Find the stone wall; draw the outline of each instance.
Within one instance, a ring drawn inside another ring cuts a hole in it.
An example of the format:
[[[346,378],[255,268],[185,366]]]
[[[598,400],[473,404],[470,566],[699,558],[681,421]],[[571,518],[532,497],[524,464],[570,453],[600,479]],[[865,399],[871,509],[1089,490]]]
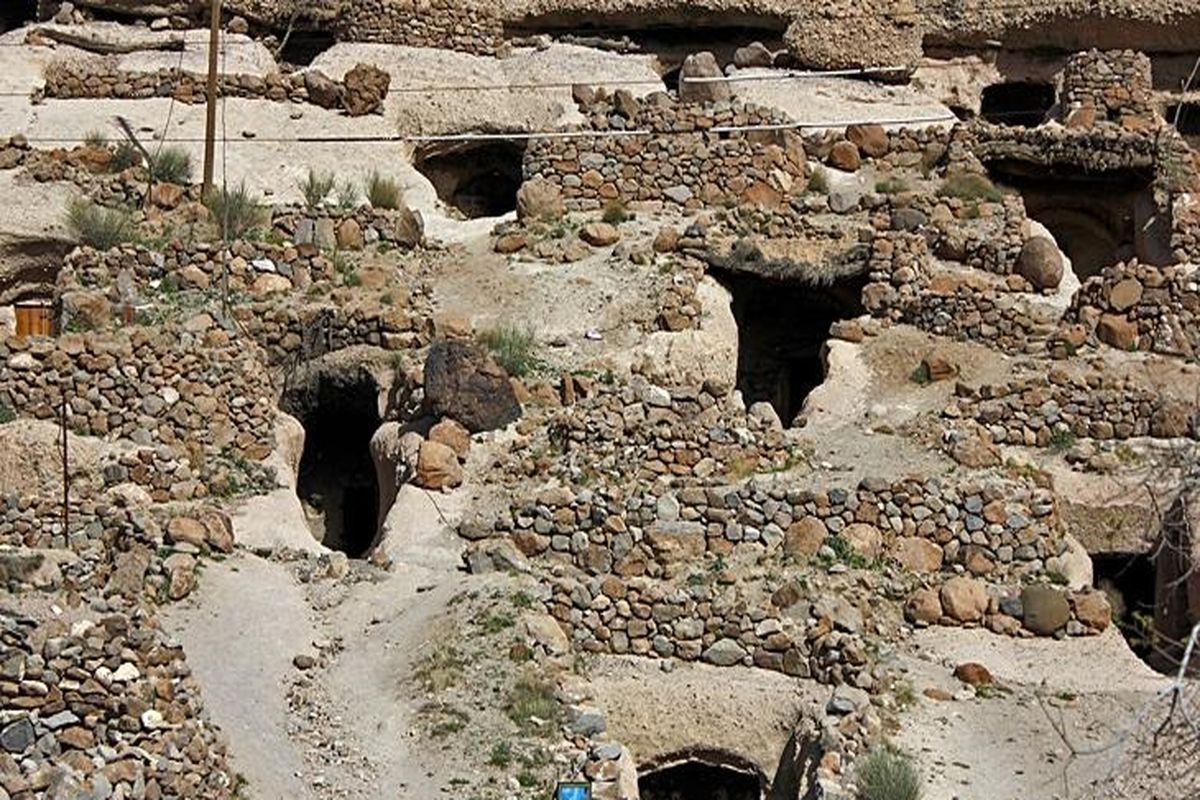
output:
[[[0,401],[20,416],[57,420],[64,395],[69,408],[68,425],[78,433],[110,439],[128,439],[140,445],[166,445],[182,455],[216,456],[224,452],[235,458],[262,460],[273,450],[274,392],[253,343],[216,328],[200,334],[171,325],[160,329],[134,328],[108,333],[66,334],[54,340],[6,338],[0,342]],[[213,468],[211,459],[201,459]],[[194,493],[205,493],[196,485]]]
[[[662,201],[690,208],[741,202],[774,202],[803,186],[806,158],[799,137],[791,133],[705,133],[714,127],[779,124],[787,120],[778,112],[739,102],[703,105],[675,103],[661,93],[641,102],[631,97],[593,112],[588,131],[648,131],[647,135],[603,136],[563,139],[532,139],[524,157],[524,179],[542,178],[561,188],[569,208],[594,209],[614,201]]]
[[[1052,493],[1033,486],[1000,482],[948,485],[937,479],[913,479],[897,481],[870,479],[852,489],[836,487],[818,491],[789,487],[785,482],[761,478],[738,486],[720,485],[632,495],[625,499],[599,491],[548,490],[532,501],[514,503],[510,517],[499,520],[496,528],[510,536],[525,555],[560,554],[592,575],[675,577],[702,561],[704,554],[727,555],[746,545],[779,557],[816,558],[824,547],[857,553],[865,563],[894,559],[914,573],[961,569],[980,575],[1022,575],[1042,572],[1047,559],[1059,556],[1060,527]]]
[[[504,41],[503,26],[498,14],[482,6],[470,7],[459,0],[358,0],[337,18],[338,36],[341,40],[375,42],[421,47],[433,47],[486,55],[494,54]]]
[[[1144,54],[1131,51],[1100,51],[1095,49],[1073,55],[1066,62],[1062,76],[1062,116],[1070,122],[1084,118],[1094,122],[1116,122],[1131,128],[1137,128],[1153,124],[1154,116],[1152,101],[1152,69],[1150,59]]]
[[[1090,279],[1081,287],[1064,317],[1066,323],[1076,323],[1088,341],[1103,343],[1121,350],[1139,350],[1193,358],[1200,343],[1197,327],[1200,322],[1200,290],[1192,265],[1158,267],[1131,262],[1107,267],[1101,274]]]

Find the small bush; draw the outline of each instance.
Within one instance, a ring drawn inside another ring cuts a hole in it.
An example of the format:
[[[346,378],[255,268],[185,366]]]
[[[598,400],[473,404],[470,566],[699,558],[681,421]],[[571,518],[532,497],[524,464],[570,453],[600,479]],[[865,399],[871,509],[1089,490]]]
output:
[[[170,183],[185,186],[191,182],[193,175],[193,170],[190,156],[183,148],[165,147],[153,157],[151,168],[153,181]]]
[[[128,141],[122,141],[116,147],[113,158],[110,162],[110,169],[114,172],[121,172],[132,167],[139,166],[143,163],[143,156],[140,150],[134,145]]]
[[[242,238],[252,229],[266,222],[267,217],[266,210],[250,193],[243,184],[236,189],[215,189],[209,193],[204,202],[212,216],[222,239],[232,240]]]
[[[983,200],[989,202],[999,202],[1003,199],[1003,195],[987,177],[976,173],[958,172],[947,177],[938,191],[938,196],[969,200]]]
[[[85,199],[75,199],[68,206],[66,218],[67,227],[79,241],[88,246],[101,250],[107,250],[130,241],[134,238],[135,228],[131,214],[125,210],[105,208]]]
[[[873,750],[857,762],[855,773],[860,797],[864,800],[920,800],[923,794],[923,781],[919,770],[908,755],[890,746],[885,746]]]
[[[808,189],[809,191],[823,194],[829,192],[829,179],[827,171],[824,167],[818,166],[812,172],[809,178]]]
[[[374,171],[368,176],[365,187],[368,201],[373,208],[396,210],[402,205],[402,191],[397,181],[383,176],[378,171]]]
[[[602,217],[603,222],[613,225],[618,225],[631,219],[632,216],[623,202],[619,200],[612,200],[605,206]]]
[[[488,764],[500,768],[506,768],[512,763],[512,752],[511,747],[508,742],[501,741],[495,743],[491,751]]]
[[[532,330],[527,328],[522,329],[507,324],[496,328],[481,332],[478,337],[481,344],[488,349],[497,362],[513,377],[523,377],[534,371],[541,364],[536,352],[536,337]]]
[[[346,214],[356,210],[359,204],[359,193],[358,189],[351,181],[347,180],[340,183],[337,188],[336,201],[336,205],[339,212]]]
[[[531,731],[535,730],[552,731],[557,728],[560,707],[555,695],[554,687],[547,682],[529,678],[522,678],[514,686],[509,695],[505,710],[510,719],[523,731]]]
[[[909,186],[907,181],[900,177],[891,177],[877,182],[875,189],[876,193],[887,195],[898,194],[909,190]]]
[[[6,403],[0,401],[0,424],[6,424],[16,420],[16,415],[12,408]]]
[[[105,134],[98,130],[91,130],[86,133],[84,139],[84,144],[90,147],[105,147],[107,144],[107,138]]]
[[[1063,452],[1072,448],[1077,443],[1077,437],[1070,429],[1064,428],[1059,428],[1054,430],[1049,439],[1049,445],[1050,449],[1056,452]]]
[[[332,172],[318,172],[310,168],[306,178],[297,183],[304,196],[306,205],[310,211],[318,208],[334,190],[335,182],[335,177]]]

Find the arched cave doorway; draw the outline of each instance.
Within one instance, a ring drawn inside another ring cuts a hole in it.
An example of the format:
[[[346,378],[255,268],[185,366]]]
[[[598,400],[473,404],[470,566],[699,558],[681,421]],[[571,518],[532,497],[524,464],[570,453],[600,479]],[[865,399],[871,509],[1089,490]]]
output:
[[[318,57],[337,43],[337,39],[334,33],[329,31],[309,30],[296,30],[288,34],[278,57],[280,62],[298,67],[310,66]]]
[[[317,369],[305,372],[302,368],[290,382],[281,402],[281,408],[298,419],[305,430],[305,441],[297,478],[297,493],[301,500],[312,532],[325,546],[357,559],[368,555],[376,542],[379,522],[379,491],[369,441],[382,423],[378,402],[379,391],[375,381],[365,369],[341,371]]]
[[[8,0],[0,5],[0,33],[22,27],[38,20],[38,0]]]
[[[722,753],[698,753],[662,761],[655,765],[646,767],[640,772],[638,781],[639,793],[642,800],[763,800],[766,789],[765,780],[759,770],[745,760]]]
[[[1044,225],[1071,261],[1076,275],[1082,280],[1100,273],[1103,268],[1135,257],[1144,263],[1163,265],[1172,261],[1170,242],[1170,220],[1158,212],[1151,189],[1152,177],[1137,170],[1121,170],[1093,173],[1063,165],[1050,166],[1006,160],[987,163],[990,175],[996,182],[1016,189],[1023,198],[1028,216]]]
[[[980,116],[987,121],[995,124],[1033,128],[1039,126],[1056,103],[1056,90],[1050,83],[1026,82],[1010,82],[991,85],[983,89]]]
[[[738,352],[737,385],[747,405],[762,401],[770,402],[785,425],[790,425],[801,411],[809,394],[825,380],[824,347],[829,337],[830,326],[836,321],[854,318],[865,312],[860,298],[866,275],[841,278],[827,285],[760,277],[752,273],[738,271],[715,274],[732,295],[732,308],[738,328]]]
[[[415,155],[414,165],[433,185],[439,198],[469,218],[496,217],[515,210],[517,193],[523,179],[522,165],[525,148],[522,143],[502,140],[434,145],[419,149]]]

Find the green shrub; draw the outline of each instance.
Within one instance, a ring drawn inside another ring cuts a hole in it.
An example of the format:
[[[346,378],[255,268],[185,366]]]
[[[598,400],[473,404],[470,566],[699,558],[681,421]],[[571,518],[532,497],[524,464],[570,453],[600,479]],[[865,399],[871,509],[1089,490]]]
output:
[[[6,424],[16,420],[16,415],[12,408],[6,403],[0,401],[0,424]]]
[[[359,204],[359,194],[358,189],[351,181],[347,180],[340,183],[337,188],[336,201],[337,210],[342,213],[346,214],[355,210]]]
[[[153,157],[152,166],[152,177],[154,181],[170,183],[185,186],[191,182],[193,175],[193,170],[190,156],[187,151],[176,147],[165,147]]]
[[[859,790],[859,797],[863,800],[919,800],[923,794],[923,780],[919,770],[908,755],[890,746],[875,748],[856,763],[855,775]]]
[[[823,194],[829,192],[829,180],[828,173],[824,167],[818,166],[812,172],[809,178],[808,189],[809,191]]]
[[[526,677],[519,680],[510,691],[505,710],[510,719],[523,731],[542,730],[547,732],[554,731],[557,727],[560,710],[553,685],[544,681]]]
[[[969,200],[982,200],[990,202],[1000,202],[1003,198],[1003,194],[986,176],[975,173],[959,172],[947,177],[938,191],[938,196]]]
[[[334,189],[335,183],[335,177],[332,172],[318,172],[310,168],[306,178],[297,183],[304,196],[306,205],[309,210],[314,210],[321,206]]]
[[[402,192],[399,184],[396,180],[382,176],[378,171],[374,171],[368,176],[365,187],[367,198],[372,207],[380,209],[389,209],[394,210],[400,208],[402,201]]]
[[[134,238],[135,228],[131,214],[126,210],[105,208],[85,199],[77,198],[69,204],[66,215],[66,223],[68,228],[81,243],[100,250],[107,250],[130,241]]]
[[[530,328],[519,328],[509,325],[502,326],[481,332],[478,336],[480,343],[489,350],[495,359],[511,376],[522,377],[531,373],[541,364],[536,351],[536,336]]]
[[[876,193],[887,195],[898,194],[909,190],[909,186],[907,181],[900,177],[890,177],[876,183],[875,189]]]
[[[242,238],[252,229],[267,222],[267,212],[260,202],[250,194],[243,183],[236,189],[214,189],[204,200],[205,204],[212,216],[222,239],[231,240]]]
[[[103,147],[107,145],[107,138],[105,134],[98,130],[91,130],[86,133],[84,139],[84,144],[90,147]]]
[[[511,747],[508,742],[502,741],[495,743],[491,751],[488,763],[492,766],[503,768],[508,767],[512,761],[512,752]]]
[[[143,160],[143,156],[140,150],[129,141],[122,141],[116,146],[113,158],[110,162],[110,169],[114,172],[121,172],[129,168],[142,165]]]
[[[618,225],[631,219],[632,216],[623,202],[619,200],[612,200],[605,206],[602,217],[603,222],[613,225]]]

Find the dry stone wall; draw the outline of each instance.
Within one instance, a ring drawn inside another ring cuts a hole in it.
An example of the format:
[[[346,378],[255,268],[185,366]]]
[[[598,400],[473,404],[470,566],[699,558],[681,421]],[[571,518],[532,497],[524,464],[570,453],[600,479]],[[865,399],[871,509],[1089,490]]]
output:
[[[560,139],[535,139],[529,143],[523,166],[525,180],[544,179],[560,188],[569,208],[594,209],[614,201],[661,201],[690,208],[766,199],[776,202],[795,188],[801,189],[805,173],[805,156],[798,136],[785,132],[767,135],[705,133],[715,127],[780,124],[787,122],[779,112],[737,102],[704,105],[675,103],[662,94],[647,100],[625,99],[592,112],[590,131],[649,131],[641,134]]]
[[[1090,342],[1100,342],[1122,350],[1137,349],[1169,355],[1193,357],[1200,345],[1196,328],[1200,320],[1200,285],[1192,265],[1158,267],[1134,262],[1109,266],[1099,275],[1088,280],[1076,295],[1064,318],[1065,323],[1076,323]]]
[[[1085,114],[1090,122],[1113,122],[1135,127],[1150,124],[1154,117],[1152,101],[1152,71],[1150,59],[1144,54],[1131,51],[1101,51],[1093,49],[1073,55],[1066,62],[1062,76],[1062,114],[1069,120]]]

